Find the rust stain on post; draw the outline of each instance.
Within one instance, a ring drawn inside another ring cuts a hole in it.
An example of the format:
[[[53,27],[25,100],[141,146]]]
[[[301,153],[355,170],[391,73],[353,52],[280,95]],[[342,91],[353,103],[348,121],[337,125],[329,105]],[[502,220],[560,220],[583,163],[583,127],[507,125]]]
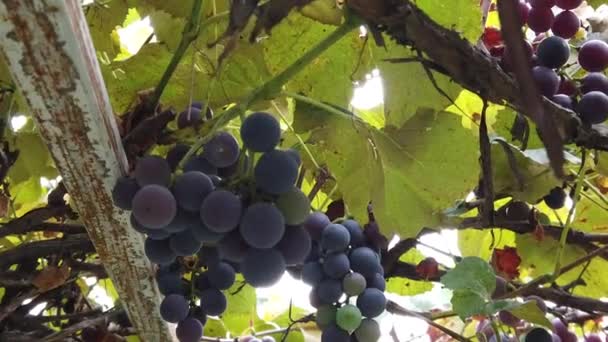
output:
[[[144,256],[142,237],[129,227],[127,213],[114,208],[111,199],[111,189],[116,179],[127,169],[126,161],[86,22],[81,9],[79,0],[0,0],[0,50],[9,64],[12,75],[30,106],[41,133],[48,146],[70,194],[102,261],[115,284],[121,300],[143,341],[170,341],[175,340],[168,325],[161,320],[158,311],[160,295],[154,281],[151,265]]]

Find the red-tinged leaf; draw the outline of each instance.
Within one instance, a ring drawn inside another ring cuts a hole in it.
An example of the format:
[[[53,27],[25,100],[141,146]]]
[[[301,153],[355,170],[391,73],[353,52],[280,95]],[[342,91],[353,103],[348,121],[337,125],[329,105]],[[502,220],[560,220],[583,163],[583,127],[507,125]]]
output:
[[[516,248],[510,247],[506,247],[503,249],[495,249],[492,258],[492,264],[496,272],[500,275],[510,280],[515,278],[519,276],[519,271],[518,269],[521,263],[521,259],[517,252]]]
[[[33,285],[37,287],[41,292],[45,292],[63,285],[69,276],[70,270],[67,265],[60,266],[62,267],[50,266],[39,272],[32,281]]]
[[[534,234],[535,239],[540,242],[544,240],[545,234],[544,227],[542,224],[538,223],[535,227]]]
[[[429,279],[436,278],[439,273],[439,269],[437,261],[433,258],[426,258],[420,262],[416,267],[416,273],[421,277],[425,279]]]

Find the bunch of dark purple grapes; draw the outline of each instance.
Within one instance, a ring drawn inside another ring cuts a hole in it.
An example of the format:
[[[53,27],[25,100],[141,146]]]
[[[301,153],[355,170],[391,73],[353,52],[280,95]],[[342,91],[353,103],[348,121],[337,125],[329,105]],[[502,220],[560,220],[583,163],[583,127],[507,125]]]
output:
[[[160,309],[161,316],[168,322],[177,323],[177,335],[182,342],[199,341],[207,315],[219,316],[226,310],[227,301],[223,291],[234,285],[236,273],[241,273],[245,281],[255,287],[271,286],[280,279],[289,265],[302,264],[310,252],[312,239],[302,225],[310,213],[310,199],[295,185],[299,173],[300,157],[296,150],[277,150],[281,134],[279,123],[270,114],[258,112],[245,117],[240,130],[243,147],[242,151],[236,138],[227,132],[216,133],[203,147],[202,153],[185,160],[183,170],[175,171],[191,147],[178,144],[163,158],[156,156],[146,156],[139,159],[131,176],[119,179],[113,191],[115,205],[131,212],[131,224],[134,229],[146,235],[145,254],[151,262],[160,265],[156,277],[160,290],[165,296]],[[191,273],[190,281],[184,280],[184,273]]]
[[[326,215],[319,212],[311,214],[304,224],[313,239],[313,249],[302,269],[302,280],[313,287],[310,296],[311,304],[317,308],[316,321],[322,332],[322,342],[346,342],[355,339],[360,342],[376,342],[380,336],[379,324],[373,319],[383,313],[386,306],[384,270],[380,262],[380,254],[366,238],[363,230],[357,221],[349,219],[332,223]]]

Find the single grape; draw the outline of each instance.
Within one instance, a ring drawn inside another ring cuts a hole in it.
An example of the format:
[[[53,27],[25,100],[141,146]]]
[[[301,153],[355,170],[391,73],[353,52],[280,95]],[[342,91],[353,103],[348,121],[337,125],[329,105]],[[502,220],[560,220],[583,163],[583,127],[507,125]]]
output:
[[[552,320],[553,330],[554,332],[561,337],[566,335],[568,331],[567,325],[564,324],[561,319],[557,318],[555,318]]]
[[[256,184],[261,190],[270,194],[279,195],[289,191],[294,185],[297,179],[298,173],[298,166],[294,160],[286,152],[279,150],[273,150],[263,154],[257,162],[254,172],[254,176]]]
[[[226,310],[227,306],[227,301],[225,296],[220,290],[213,288],[203,290],[200,294],[201,302],[201,307],[208,315],[213,316],[218,316],[222,314]]]
[[[603,342],[600,336],[592,333],[585,336],[585,342]]]
[[[551,333],[552,341],[553,342],[562,342],[562,340],[560,336],[554,333]]]
[[[577,336],[574,332],[568,331],[565,335],[561,336],[562,342],[576,342],[578,341],[578,337]]]
[[[207,175],[214,175],[218,173],[218,169],[209,162],[202,154],[198,156],[193,156],[184,164],[183,171],[186,172],[196,171],[201,172]]]
[[[165,297],[160,305],[160,314],[163,319],[164,320],[171,323],[176,323],[186,318],[189,312],[189,306],[187,301],[184,296],[175,294],[170,295]]]
[[[370,288],[374,288],[379,289],[379,290],[384,292],[386,288],[386,280],[381,274],[377,273],[376,274],[368,279],[367,280],[367,287]]]
[[[217,171],[218,176],[222,178],[223,179],[227,179],[232,177],[236,175],[241,171],[242,167],[248,164],[249,162],[249,157],[246,155],[241,155],[241,158],[240,158],[234,163],[228,166],[223,168],[219,168]]]
[[[532,7],[535,8],[550,8],[556,5],[556,0],[530,0],[529,2]]]
[[[291,156],[298,166],[302,165],[301,164],[301,158],[299,153],[296,149],[292,148],[288,149],[284,151]]]
[[[229,288],[234,284],[236,275],[235,271],[231,265],[225,262],[220,262],[210,266],[207,272],[210,284],[216,288],[221,290],[225,290]]]
[[[377,316],[381,314],[384,310],[386,306],[386,298],[383,292],[377,289],[373,288],[367,288],[362,294],[358,296],[356,304],[361,311],[364,317],[372,318]]]
[[[340,307],[337,311],[336,318],[336,322],[339,327],[349,332],[353,332],[360,326],[362,319],[362,315],[360,311],[356,306],[349,304]]]
[[[573,101],[571,97],[563,94],[556,94],[551,97],[551,100],[561,106],[568,109],[572,110],[574,106]]]
[[[543,299],[537,296],[529,296],[524,300],[529,301],[535,301],[537,306],[543,313],[546,313],[547,311],[547,306]]]
[[[362,320],[360,325],[354,333],[358,341],[359,342],[374,342],[378,341],[381,335],[380,327],[377,321],[369,318],[366,318]]]
[[[581,21],[575,13],[567,10],[560,13],[556,16],[553,24],[551,29],[554,34],[565,39],[569,39],[575,36],[581,26]]]
[[[172,235],[170,239],[170,246],[171,248],[177,256],[190,256],[195,254],[201,249],[202,243],[197,239],[192,230],[188,229],[181,232]]]
[[[587,74],[582,80],[580,89],[583,94],[593,91],[599,91],[604,93],[608,95],[608,78],[602,73],[597,72],[593,72]]]
[[[341,283],[339,280],[333,279],[323,279],[316,288],[317,294],[322,304],[330,304],[338,302],[343,293]]]
[[[276,245],[282,239],[285,229],[285,222],[283,216],[277,207],[269,203],[259,202],[248,207],[243,215],[239,229],[243,238],[251,247],[258,248],[270,248]]]
[[[578,61],[581,67],[587,71],[592,72],[600,72],[608,67],[608,44],[602,40],[594,39],[595,40],[590,40],[584,43],[579,50]]]
[[[204,102],[200,101],[193,101],[190,105],[190,107],[193,107],[198,109],[201,111],[202,111],[204,106]],[[205,115],[205,119],[210,120],[213,118],[213,111],[210,106],[207,106],[207,109]]]
[[[347,219],[340,223],[345,227],[346,227],[349,232],[350,238],[350,245],[357,247],[361,245],[365,242],[365,238],[363,232],[363,230],[360,225],[357,221],[351,219]]]
[[[177,207],[175,199],[171,192],[167,188],[157,185],[147,185],[140,189],[135,195],[132,202],[132,212],[137,222],[147,228],[152,229],[159,229],[171,223],[177,212]]]
[[[321,247],[325,250],[331,252],[337,252],[346,250],[349,244],[350,240],[350,236],[349,232],[347,228],[340,224],[331,224],[326,226],[322,233],[321,238]]]
[[[527,333],[526,334],[524,340],[526,342],[552,342],[553,340],[551,334],[546,330],[543,328],[537,327],[532,329]]]
[[[314,287],[316,286],[323,280],[324,276],[323,268],[321,264],[315,261],[304,264],[301,275],[303,281],[307,284]]]
[[[598,91],[591,91],[591,92],[584,94],[578,104],[577,109],[582,122],[588,125],[598,124],[604,122],[608,117],[608,95]]]
[[[371,249],[367,247],[359,247],[352,251],[349,258],[351,267],[352,270],[359,273],[367,278],[374,276],[378,272],[379,260],[377,254]]]
[[[554,21],[554,15],[550,7],[532,7],[528,14],[528,18],[527,23],[529,28],[534,31],[538,33],[548,31],[551,27]]]
[[[525,202],[521,201],[512,201],[507,205],[506,210],[506,215],[507,219],[514,221],[519,221],[528,220],[530,209],[529,205]]]
[[[306,230],[301,226],[287,226],[284,235],[276,247],[280,251],[284,258],[287,265],[294,265],[303,263],[310,252],[312,244],[310,236]]]
[[[206,267],[210,267],[219,263],[221,259],[218,248],[214,246],[207,246],[203,245],[203,246],[199,251],[198,255],[200,264]]]
[[[169,165],[165,159],[158,156],[146,156],[138,159],[134,172],[134,178],[140,186],[152,185],[153,184],[168,187],[171,181],[171,170]]]
[[[190,145],[182,144],[177,143],[167,154],[166,159],[170,167],[171,171],[175,171],[177,167],[187,153],[190,149]]]
[[[202,291],[213,288],[209,280],[209,277],[207,272],[202,272],[195,278],[194,282],[194,286],[197,291],[199,296]]]
[[[349,259],[345,253],[334,253],[336,254],[331,254],[326,257],[323,263],[323,268],[325,275],[331,278],[337,279],[341,279],[350,271],[350,266]]]
[[[518,5],[518,13],[521,20],[521,22],[522,26],[526,24],[528,20],[531,7],[530,6],[525,0],[519,0]]]
[[[203,120],[201,113],[201,109],[194,107],[190,107],[184,111],[179,114],[177,118],[177,125],[180,130],[187,127],[195,127],[201,124]]]
[[[583,0],[556,0],[556,5],[560,8],[566,10],[570,10],[574,9],[578,7],[582,4]]]
[[[273,249],[258,249],[252,248],[247,253],[241,265],[241,271],[246,281],[254,287],[267,287],[276,283],[282,276],[286,269],[286,265],[281,253]]]
[[[204,200],[213,190],[213,184],[210,178],[204,173],[196,171],[191,171],[184,173],[177,178],[172,189],[178,204],[182,209],[192,212],[197,212],[201,210],[201,206]]]
[[[171,294],[176,294],[183,295],[186,293],[183,280],[180,273],[176,272],[158,272],[155,277],[157,282],[158,287],[160,291],[163,295],[167,296]]]
[[[118,179],[112,191],[112,198],[115,206],[122,209],[127,210],[132,210],[132,203],[133,199],[140,188],[135,179],[123,176]]]
[[[276,206],[282,213],[285,219],[286,224],[291,225],[298,225],[305,222],[310,212],[310,202],[307,195],[302,192],[301,190],[296,187],[292,187],[290,190],[280,195],[276,202]]]
[[[225,234],[212,231],[201,222],[200,221],[189,229],[192,231],[194,237],[199,241],[204,244],[216,244],[225,238]]]
[[[510,312],[506,310],[501,310],[498,315],[499,315],[499,318],[502,323],[508,326],[515,327],[519,325],[522,321],[517,317]]]
[[[343,330],[335,325],[331,324],[324,329],[321,336],[321,342],[350,342],[351,340],[349,333],[347,331]]]
[[[532,69],[532,75],[539,90],[541,94],[547,97],[550,97],[556,94],[559,88],[560,81],[559,77],[555,71],[549,68],[542,66],[537,66]]]
[[[203,202],[200,208],[200,216],[203,223],[212,231],[220,233],[225,233],[230,231],[237,227],[241,218],[242,206],[240,198],[229,191],[223,190],[215,190],[208,195]]]
[[[281,133],[279,122],[270,114],[262,112],[257,112],[248,116],[243,122],[240,129],[241,137],[246,148],[256,152],[268,152],[273,150],[279,142]]]
[[[180,342],[199,342],[203,335],[203,325],[198,319],[189,317],[179,322],[176,329],[176,335]]]
[[[314,288],[310,291],[309,296],[309,302],[311,306],[315,308],[319,308],[323,303],[322,304],[320,297],[319,299],[317,288]]]
[[[504,295],[507,291],[507,283],[505,279],[501,277],[497,276],[495,277],[496,281],[496,285],[494,290],[491,296],[492,299],[495,299]]]
[[[308,231],[312,239],[316,241],[320,241],[322,233],[325,227],[332,223],[331,222],[328,217],[324,213],[320,212],[314,212],[309,214],[304,224],[304,228]]]
[[[333,305],[326,304],[328,305],[322,305],[318,308],[315,316],[318,327],[322,330],[331,324],[335,323],[336,320],[337,308]]]
[[[157,264],[168,264],[174,261],[176,257],[176,255],[171,248],[169,244],[169,239],[159,240],[155,240],[147,238],[144,244],[144,250],[145,254],[150,261]]]
[[[538,62],[543,66],[553,69],[559,68],[566,64],[570,55],[570,49],[566,40],[557,36],[552,36],[542,40],[537,49]],[[558,80],[558,86],[559,84],[559,78]]]
[[[235,137],[229,133],[225,132],[218,132],[211,140],[205,144],[203,155],[211,164],[218,168],[222,168],[227,167],[238,161],[240,153],[240,148]]]
[[[238,230],[233,230],[233,231],[224,236],[219,242],[218,246],[218,250],[222,259],[238,263],[242,262],[249,249],[249,247],[242,237]]]
[[[559,209],[561,208],[565,205],[566,195],[562,188],[558,187],[554,187],[556,188],[551,189],[548,195],[547,195],[543,198],[545,203],[549,208],[554,209]]]
[[[343,292],[350,296],[356,296],[360,294],[365,290],[367,286],[367,282],[364,276],[358,273],[354,272],[348,274],[343,278],[342,283]]]

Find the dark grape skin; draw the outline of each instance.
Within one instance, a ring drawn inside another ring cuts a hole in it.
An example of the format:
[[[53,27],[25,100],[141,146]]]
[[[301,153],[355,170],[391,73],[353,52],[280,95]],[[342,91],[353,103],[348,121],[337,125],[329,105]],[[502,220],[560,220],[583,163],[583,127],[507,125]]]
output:
[[[224,190],[215,190],[208,195],[203,202],[200,211],[200,217],[203,223],[211,230],[218,233],[225,233],[230,231],[237,227],[241,218],[242,206],[241,199],[231,192]]]
[[[566,10],[571,10],[576,8],[580,6],[584,0],[556,0],[556,5],[560,8]]]
[[[203,245],[203,247],[199,251],[198,256],[199,260],[199,264],[206,267],[210,267],[214,265],[219,263],[221,259],[218,248],[215,246],[207,246]]]
[[[553,7],[556,3],[556,0],[530,0],[529,2],[532,7],[535,8],[549,8]]]
[[[358,342],[373,342],[378,341],[381,335],[379,323],[372,319],[367,318],[363,319],[360,326],[354,333],[358,340]]]
[[[357,306],[360,310],[363,316],[370,318],[376,317],[381,314],[384,310],[386,306],[386,298],[383,292],[377,289],[373,288],[367,288],[357,299]]]
[[[532,75],[541,94],[547,97],[550,97],[556,94],[559,88],[560,81],[559,77],[555,71],[549,68],[542,66],[537,66],[532,69]]]
[[[112,198],[115,206],[122,209],[127,210],[132,210],[132,201],[135,195],[140,188],[138,184],[135,179],[128,177],[123,176],[118,179],[112,191]]]
[[[177,213],[174,218],[169,225],[162,228],[170,233],[178,233],[193,227],[199,223],[198,217],[196,215],[178,208]]]
[[[554,340],[553,339],[550,333],[546,330],[543,328],[537,327],[532,329],[525,335],[524,342],[551,342]]]
[[[200,101],[193,101],[190,106],[198,109],[201,111],[202,111],[204,106],[204,102]],[[207,109],[205,115],[205,119],[210,120],[212,119],[214,114],[212,108],[209,106],[207,106]]]
[[[551,30],[555,35],[565,39],[569,39],[575,36],[581,26],[581,22],[577,15],[573,12],[567,10],[560,13],[556,16],[553,24]]]
[[[303,281],[307,284],[314,287],[318,285],[322,281],[324,277],[324,273],[323,268],[321,264],[315,261],[312,261],[304,264],[301,275]]]
[[[585,336],[585,342],[603,342],[603,341],[599,335],[595,334],[592,333]]]
[[[514,221],[518,221],[527,220],[529,215],[530,209],[529,205],[525,202],[521,201],[513,201],[507,204],[506,211],[506,215],[507,219]]]
[[[213,190],[214,186],[210,178],[204,173],[196,171],[191,171],[184,173],[178,177],[176,179],[172,189],[174,195],[179,206],[186,211],[195,212],[199,211],[204,200]]]
[[[350,269],[350,265],[348,257],[345,253],[335,253],[327,256],[324,260],[323,265],[323,269],[326,276],[330,278],[337,279],[341,279],[348,273]]]
[[[570,49],[566,40],[557,36],[552,36],[542,40],[537,49],[538,62],[543,66],[553,69],[559,68],[566,64],[570,55]],[[558,88],[559,86],[559,77],[558,79]]]
[[[229,288],[234,284],[236,275],[233,267],[229,264],[225,262],[220,262],[216,264],[211,266],[210,266],[207,272],[210,284],[216,288],[221,290],[225,290]]]
[[[568,331],[568,329],[566,325],[558,318],[556,318],[552,320],[553,330],[557,335],[561,337],[566,335]]]
[[[342,289],[342,285],[341,281],[334,279],[325,279],[320,282],[316,288],[317,294],[322,304],[331,304],[337,302],[343,294]]]
[[[160,229],[172,222],[177,212],[177,206],[176,201],[173,195],[167,188],[157,185],[147,185],[140,189],[133,198],[132,205],[132,212],[137,222],[147,228],[152,229]]]
[[[325,227],[332,223],[331,222],[328,217],[324,213],[320,212],[311,213],[303,224],[304,228],[308,231],[311,237],[315,241],[320,241],[322,233]]]
[[[310,236],[306,230],[301,226],[287,226],[284,234],[281,240],[276,247],[282,254],[287,265],[294,265],[303,263],[306,259],[310,252],[312,244]]]
[[[282,238],[285,231],[285,222],[283,216],[277,207],[269,203],[260,202],[249,206],[245,211],[241,220],[239,230],[243,238],[251,247],[258,248],[270,248],[276,245]]]
[[[582,79],[580,88],[582,93],[584,94],[588,93],[592,91],[598,91],[602,92],[608,96],[608,78],[602,73],[597,72],[593,72],[589,73]]]
[[[350,245],[356,247],[361,245],[365,242],[365,238],[361,227],[357,221],[349,219],[340,223],[345,227],[346,227],[349,232],[350,236]]]
[[[506,310],[501,310],[499,313],[499,318],[502,323],[506,325],[511,327],[515,327],[519,325],[521,323],[521,319],[520,319],[508,311]]]
[[[172,235],[170,239],[170,246],[171,248],[177,256],[190,256],[195,254],[199,251],[202,246],[202,244],[195,236],[192,230],[188,229],[181,232]]]
[[[240,148],[238,142],[234,136],[226,132],[219,132],[208,142],[204,145],[203,155],[212,165],[218,168],[222,168],[227,167],[238,161],[240,153]]]
[[[183,295],[186,293],[184,284],[181,274],[177,272],[161,272],[159,271],[156,275],[156,279],[159,289],[162,294],[166,296],[172,294],[178,294]]]
[[[187,301],[185,297],[177,294],[172,294],[164,298],[160,305],[160,313],[162,318],[166,321],[172,323],[177,323],[182,320],[186,318],[189,312],[189,306]]]
[[[219,241],[218,250],[222,259],[238,263],[242,262],[250,248],[244,240],[238,230],[234,230],[226,235]]]
[[[302,165],[301,164],[301,158],[300,153],[296,150],[292,148],[285,150],[286,153],[292,157],[298,166]]]
[[[203,120],[200,109],[195,107],[191,107],[178,114],[177,121],[177,125],[180,130],[187,127],[195,127],[201,124]]]
[[[169,164],[165,159],[158,156],[146,156],[137,160],[134,172],[134,177],[138,184],[143,187],[144,186],[154,184],[166,187],[170,186],[171,178],[171,170]]]
[[[548,31],[551,27],[555,19],[552,11],[550,7],[532,7],[529,12],[528,17],[527,23],[529,28],[534,31],[538,33]]]
[[[563,190],[562,188],[556,187],[552,189],[551,189],[548,195],[546,195],[543,199],[545,203],[549,208],[554,209],[559,209],[563,207],[565,203],[566,198],[566,194]]]
[[[276,283],[282,276],[286,269],[286,265],[281,253],[274,249],[256,249],[252,248],[246,252],[244,260],[241,265],[241,272],[248,283],[254,287],[267,287]]]
[[[331,252],[338,252],[346,250],[350,242],[350,234],[348,230],[343,225],[339,224],[329,224],[323,231],[321,237],[321,245],[322,249]]]
[[[190,145],[182,144],[177,143],[167,154],[166,159],[170,167],[171,171],[176,171],[177,167],[187,153],[190,149]]]
[[[565,335],[561,336],[562,342],[577,342],[578,340],[578,338],[574,332],[568,331]]]
[[[589,72],[600,72],[608,67],[608,43],[601,40],[594,39],[586,42],[582,45],[579,51],[578,60],[579,63],[582,68]]]
[[[246,117],[241,126],[240,130],[240,134],[245,147],[255,152],[268,152],[273,150],[279,142],[281,133],[279,122],[270,114],[263,112],[256,112]]]
[[[225,238],[225,234],[219,233],[212,231],[207,227],[199,220],[197,224],[191,227],[190,228],[192,232],[194,237],[199,241],[204,244],[218,244],[221,240]]]
[[[355,249],[351,252],[349,257],[352,270],[361,274],[367,278],[374,276],[378,270],[379,261],[376,253],[371,249],[367,247],[360,247]]]
[[[176,335],[180,342],[199,342],[203,335],[203,324],[196,318],[189,317],[179,322],[176,328]]]
[[[520,17],[521,21],[521,24],[524,25],[527,23],[529,17],[529,13],[531,8],[529,4],[524,0],[519,0],[518,5],[518,13]]]
[[[197,155],[199,156],[194,156],[189,159],[184,165],[183,170],[185,172],[196,171],[201,172],[207,175],[214,175],[218,173],[218,169],[214,166],[202,155]]]
[[[566,95],[562,94],[556,94],[551,97],[551,100],[557,104],[563,107],[571,110],[574,108],[574,104],[572,98]]]
[[[269,194],[278,195],[282,194],[290,190],[294,185],[298,176],[298,166],[292,157],[284,151],[278,150],[273,150],[263,154],[258,161],[254,170],[254,176],[256,184],[261,190]]]
[[[495,299],[504,295],[507,291],[507,282],[504,278],[497,276],[496,277],[496,285],[494,290],[491,296],[492,299]]]
[[[156,229],[152,230],[149,230],[146,237],[152,240],[163,240],[168,239],[171,235],[172,234],[163,229]]]
[[[386,280],[381,274],[377,273],[375,275],[367,279],[367,287],[370,288],[375,288],[383,292],[386,290]]]
[[[589,125],[599,124],[608,119],[608,95],[598,91],[591,91],[591,92],[584,94],[581,98],[577,106],[579,117],[584,124]]]
[[[321,337],[321,342],[350,342],[351,338],[348,332],[339,328],[335,324],[331,324],[323,330]]]
[[[210,288],[204,290],[200,292],[201,303],[201,307],[208,315],[213,316],[218,316],[222,314],[226,310],[227,306],[227,300],[224,294],[219,290],[214,288]]]

